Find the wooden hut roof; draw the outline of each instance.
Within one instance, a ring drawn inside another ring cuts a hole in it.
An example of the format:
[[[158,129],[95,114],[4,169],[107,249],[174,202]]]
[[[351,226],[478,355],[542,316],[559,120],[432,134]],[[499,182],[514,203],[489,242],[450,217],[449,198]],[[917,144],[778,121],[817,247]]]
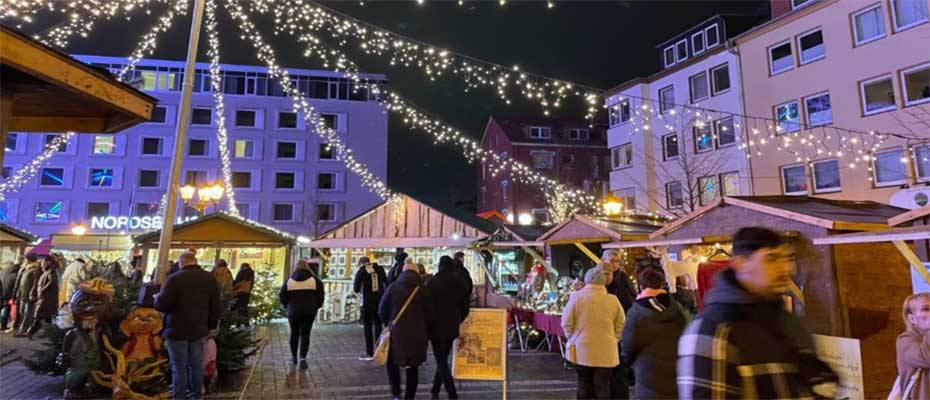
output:
[[[892,228],[875,231],[848,233],[817,238],[812,239],[815,245],[838,244],[869,243],[900,241],[925,240],[930,239],[930,229],[926,226],[915,226],[913,227],[904,227]]]
[[[660,227],[658,224],[639,216],[625,216],[617,218],[604,218],[578,214],[574,214],[568,219],[551,228],[537,239],[552,244],[567,242],[587,241],[594,242],[608,242],[643,238]]]
[[[0,224],[0,244],[11,245],[30,245],[34,243],[38,240],[38,237],[14,227],[4,224]]]
[[[547,231],[547,227],[532,225],[525,226],[505,224],[500,226],[497,230],[487,237],[476,242],[476,245],[484,247],[499,247],[538,246],[543,246],[545,242],[537,241],[537,238]]]
[[[172,247],[182,247],[190,245],[203,245],[220,244],[228,247],[273,246],[282,246],[295,243],[296,239],[291,235],[268,226],[223,212],[216,212],[174,226],[172,237]],[[161,231],[157,230],[134,237],[135,243],[145,245],[157,245]]]
[[[919,218],[930,217],[930,205],[926,205],[926,206],[905,212],[896,216],[889,218],[888,221],[889,225],[896,226],[904,224],[915,220]]]

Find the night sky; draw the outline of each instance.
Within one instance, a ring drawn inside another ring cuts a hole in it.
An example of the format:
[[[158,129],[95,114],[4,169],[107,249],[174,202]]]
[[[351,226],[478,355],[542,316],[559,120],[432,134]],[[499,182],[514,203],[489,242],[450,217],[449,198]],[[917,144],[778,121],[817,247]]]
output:
[[[422,7],[411,1],[367,2],[361,7],[357,1],[326,1],[326,5],[389,30],[447,49],[504,65],[518,65],[527,71],[606,89],[635,77],[648,75],[658,70],[658,54],[654,46],[710,16],[721,13],[767,15],[767,0],[714,2],[698,1],[557,1],[555,9],[547,9],[545,1],[510,1],[502,8],[497,1],[485,2],[466,1],[465,6],[458,6],[455,1],[445,2],[429,0]],[[388,183],[395,190],[449,205],[473,201],[476,193],[475,169],[451,146],[433,145],[427,136],[407,129],[396,115],[390,119]],[[366,72],[386,73],[393,89],[434,115],[479,139],[489,116],[541,116],[539,108],[531,104],[506,105],[488,89],[464,93],[462,81],[450,75],[436,82],[426,83],[419,71],[389,66],[385,60],[348,52]],[[72,41],[68,50],[74,53],[127,57],[155,18],[134,17],[130,23],[123,20],[101,21],[89,38]],[[221,62],[227,63],[260,65],[250,45],[241,41],[226,12],[220,12]],[[273,43],[281,66],[297,68],[321,68],[316,62],[302,56],[303,47],[287,36],[273,37],[268,24],[256,19],[266,39]],[[189,19],[176,21],[171,32],[162,35],[154,58],[182,60],[185,54]],[[583,118],[580,107],[564,109],[558,116]],[[46,18],[24,30],[32,34],[50,24],[50,18]],[[205,40],[202,34],[199,62],[207,62]]]

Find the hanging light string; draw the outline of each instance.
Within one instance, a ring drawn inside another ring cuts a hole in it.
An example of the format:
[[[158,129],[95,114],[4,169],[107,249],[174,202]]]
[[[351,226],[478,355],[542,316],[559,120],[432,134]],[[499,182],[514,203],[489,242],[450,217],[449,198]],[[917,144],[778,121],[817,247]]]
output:
[[[16,170],[7,180],[0,184],[0,201],[6,198],[7,195],[18,192],[24,184],[30,181],[42,168],[46,161],[62,148],[66,147],[70,140],[75,134],[72,130],[56,137],[44,146],[43,151],[21,168]]]
[[[155,51],[159,34],[167,31],[172,27],[174,19],[178,15],[186,15],[189,7],[190,1],[182,0],[169,5],[163,14],[147,33],[143,35],[139,43],[128,58],[128,63],[121,68],[117,74],[117,79],[121,81],[125,80],[125,75],[130,71],[134,71],[138,62]]]
[[[206,17],[206,22],[205,26],[208,37],[209,48],[207,53],[210,58],[210,63],[209,67],[215,111],[215,119],[217,126],[216,133],[221,163],[221,170],[226,196],[228,213],[238,216],[239,212],[236,205],[234,188],[232,184],[232,174],[229,153],[228,134],[225,124],[225,113],[224,98],[220,65],[220,53],[219,36],[216,28],[217,22],[215,13],[216,9],[216,4],[214,0],[208,0],[205,5]]]
[[[153,1],[158,2],[167,0],[84,0],[68,2],[66,7],[61,7],[56,10],[66,15],[67,20],[41,34],[35,35],[35,39],[48,46],[63,49],[67,47],[70,41],[74,36],[87,37],[94,29],[97,21],[101,18],[109,20],[115,17],[125,16],[126,20],[131,20],[131,12],[138,9],[143,9],[145,14],[150,15],[151,11],[148,7]],[[53,2],[48,2],[48,10],[55,10]]]
[[[346,167],[360,177],[361,185],[385,200],[391,199],[394,195],[384,182],[367,168],[365,164],[355,158],[351,149],[346,146],[332,128],[328,127],[317,111],[310,104],[302,93],[291,82],[288,71],[280,67],[277,63],[273,48],[264,41],[254,24],[249,18],[244,8],[237,0],[226,0],[226,8],[240,29],[242,38],[248,40],[255,48],[259,59],[267,64],[269,77],[277,79],[283,90],[293,101],[294,110],[302,112],[308,124],[327,144],[334,152],[338,159],[344,163]],[[250,8],[255,5],[250,3]]]

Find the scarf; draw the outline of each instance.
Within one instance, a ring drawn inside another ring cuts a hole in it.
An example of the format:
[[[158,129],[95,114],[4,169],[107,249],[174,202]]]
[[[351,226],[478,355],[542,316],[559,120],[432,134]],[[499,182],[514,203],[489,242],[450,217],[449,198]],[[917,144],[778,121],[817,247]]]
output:
[[[367,264],[365,267],[366,272],[369,274],[371,282],[372,292],[379,292],[380,288],[378,277],[378,275],[374,269],[372,264]]]

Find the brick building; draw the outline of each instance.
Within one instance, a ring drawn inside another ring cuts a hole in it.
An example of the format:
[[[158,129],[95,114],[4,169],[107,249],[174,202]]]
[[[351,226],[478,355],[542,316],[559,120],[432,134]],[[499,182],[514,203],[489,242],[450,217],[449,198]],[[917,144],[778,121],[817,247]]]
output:
[[[541,173],[562,183],[600,197],[606,192],[608,186],[609,160],[605,129],[598,126],[592,128],[584,121],[575,121],[559,119],[505,119],[492,116],[487,123],[481,142],[482,149],[513,158]],[[478,212],[499,211],[510,220],[518,220],[518,216],[525,213],[533,216],[535,223],[551,223],[544,194],[535,186],[516,182],[506,173],[494,174],[486,164],[481,163],[478,172]]]

